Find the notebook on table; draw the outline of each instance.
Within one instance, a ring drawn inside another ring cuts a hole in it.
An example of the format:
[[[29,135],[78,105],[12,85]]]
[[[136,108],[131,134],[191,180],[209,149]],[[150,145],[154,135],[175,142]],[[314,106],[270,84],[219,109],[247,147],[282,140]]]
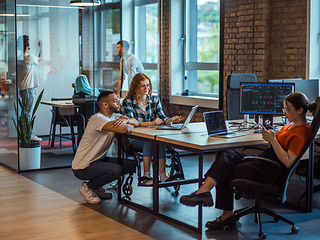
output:
[[[238,137],[246,135],[247,134],[230,131],[227,130],[226,123],[224,117],[223,111],[222,110],[218,110],[216,111],[204,112],[203,114],[207,130],[208,136],[211,137],[222,137],[227,138]]]
[[[156,128],[156,129],[161,130],[181,130],[187,127],[187,126],[191,120],[194,114],[198,107],[198,105],[197,105],[193,107],[192,108],[188,116],[183,124],[178,124],[166,125],[162,125]]]

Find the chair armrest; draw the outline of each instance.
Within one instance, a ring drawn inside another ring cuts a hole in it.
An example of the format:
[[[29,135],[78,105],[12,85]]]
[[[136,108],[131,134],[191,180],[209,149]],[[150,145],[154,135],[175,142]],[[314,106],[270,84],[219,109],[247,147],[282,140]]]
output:
[[[279,171],[281,168],[281,166],[276,162],[266,158],[257,156],[247,156],[243,158],[242,161],[245,162],[253,161],[258,160],[262,162],[267,162],[274,166],[275,167],[277,167]]]

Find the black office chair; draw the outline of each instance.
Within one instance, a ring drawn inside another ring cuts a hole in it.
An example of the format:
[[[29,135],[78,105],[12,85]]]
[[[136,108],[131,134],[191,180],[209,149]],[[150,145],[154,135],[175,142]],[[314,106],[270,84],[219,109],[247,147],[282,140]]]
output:
[[[238,210],[235,211],[235,215],[233,217],[229,218],[227,222],[231,222],[237,220],[246,215],[251,213],[255,213],[255,219],[259,226],[259,235],[260,239],[264,239],[267,237],[266,233],[262,232],[260,213],[265,213],[273,217],[275,222],[282,221],[292,225],[291,232],[296,234],[299,230],[299,228],[294,226],[294,222],[290,221],[290,220],[279,215],[273,211],[264,207],[260,205],[261,200],[271,198],[278,202],[284,203],[286,200],[286,195],[290,177],[298,165],[301,158],[308,148],[313,142],[319,128],[320,122],[320,97],[316,98],[317,107],[314,116],[314,118],[311,124],[311,129],[313,134],[311,139],[307,145],[298,157],[292,167],[288,170],[286,175],[284,179],[281,183],[265,184],[260,183],[243,179],[235,179],[230,182],[230,185],[235,188],[236,193],[234,198],[239,199],[243,196],[247,198],[254,198],[254,205],[249,207]],[[272,162],[280,171],[280,165],[277,163],[268,159],[254,156],[244,157],[243,161],[258,160]],[[226,230],[228,230],[228,224],[225,225]]]
[[[257,78],[255,74],[249,74],[245,73],[247,74],[232,74],[228,75],[227,82],[227,88],[226,103],[227,119],[229,120],[242,119],[244,116],[238,112],[240,112],[239,98],[240,100],[240,82],[257,82]]]
[[[319,152],[320,148],[320,142],[318,141],[314,141],[314,168],[313,166],[314,172],[314,179],[320,179],[320,170],[319,172],[320,166],[320,156]],[[297,173],[299,175],[299,179],[301,175],[306,175],[306,170],[305,161],[304,164],[301,164],[298,166]],[[298,204],[301,204],[303,200],[307,195],[307,193],[305,190],[300,196],[298,199]],[[314,185],[312,191],[314,193],[316,193],[320,191],[320,185]],[[303,180],[301,179],[300,179],[301,181]],[[303,166],[300,166],[301,165]]]
[[[51,145],[51,147],[54,147],[55,141],[55,137],[59,137],[60,143],[60,149],[61,147],[61,139],[63,138],[67,139],[72,140],[72,136],[70,137],[66,136],[66,134],[62,134],[62,127],[66,127],[70,128],[70,125],[69,118],[71,118],[73,126],[77,126],[77,119],[76,114],[68,116],[61,115],[60,112],[60,108],[56,107],[53,106],[51,110],[52,114],[49,137],[49,145]],[[52,98],[51,101],[64,100],[73,100],[70,98]],[[56,126],[59,125],[59,134],[56,134]],[[72,130],[69,134],[75,134]]]

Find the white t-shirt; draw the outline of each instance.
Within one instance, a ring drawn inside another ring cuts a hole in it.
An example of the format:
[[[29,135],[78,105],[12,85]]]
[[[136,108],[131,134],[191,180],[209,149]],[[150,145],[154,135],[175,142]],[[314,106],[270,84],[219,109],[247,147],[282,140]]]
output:
[[[38,63],[38,57],[35,56],[35,55],[24,53],[24,56],[23,65],[21,69],[21,72],[19,73],[21,77],[19,77],[20,81],[19,82],[19,89],[20,91],[24,90],[28,88],[32,88],[37,87],[39,86],[39,82],[36,71],[36,67]]]
[[[134,54],[130,53],[129,52],[126,56],[121,58],[120,61],[120,71],[119,80],[121,80],[123,73],[123,90],[125,91],[129,89],[131,82],[133,78],[136,74],[141,72],[142,73],[146,74],[146,72],[141,62]]]
[[[110,119],[101,113],[97,113],[90,117],[90,118],[77,150],[76,154],[72,162],[72,166],[73,170],[84,169],[89,166],[90,163],[103,157],[107,152],[110,146],[115,135],[115,132],[106,131],[102,129],[105,124],[111,121],[118,119],[122,115],[114,113]]]

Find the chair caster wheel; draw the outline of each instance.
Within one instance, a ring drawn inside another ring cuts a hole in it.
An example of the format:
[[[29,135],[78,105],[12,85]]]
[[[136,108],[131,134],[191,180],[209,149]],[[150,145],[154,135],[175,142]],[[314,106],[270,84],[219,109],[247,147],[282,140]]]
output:
[[[131,200],[130,196],[124,196],[123,199],[125,199],[129,201],[131,201]]]
[[[302,202],[302,198],[298,198],[297,203],[300,205]]]
[[[170,194],[174,197],[177,197],[179,194],[179,192],[177,191],[175,191]]]
[[[228,232],[230,231],[230,226],[228,225],[224,225],[223,227],[223,231]]]
[[[127,184],[124,184],[122,188],[123,193],[128,197],[132,194],[133,190],[131,185]]]
[[[266,239],[267,237],[266,233],[261,232],[260,234],[259,232],[259,238],[262,239]]]
[[[297,227],[292,226],[291,231],[294,235],[295,234],[299,232],[299,228]]]
[[[116,180],[114,181],[109,183],[112,188],[116,190],[118,190],[118,180]]]

